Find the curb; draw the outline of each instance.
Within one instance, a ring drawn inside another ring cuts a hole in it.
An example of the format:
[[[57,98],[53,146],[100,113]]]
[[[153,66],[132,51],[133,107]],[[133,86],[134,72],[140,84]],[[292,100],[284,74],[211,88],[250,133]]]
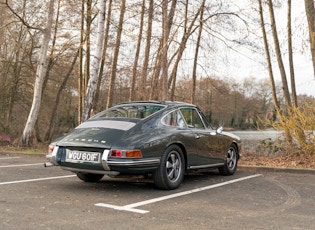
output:
[[[257,166],[252,166],[242,165],[238,165],[239,170],[240,169],[244,169],[248,171],[255,172],[276,172],[293,173],[308,174],[315,175],[315,169],[294,168],[279,168],[275,167]]]

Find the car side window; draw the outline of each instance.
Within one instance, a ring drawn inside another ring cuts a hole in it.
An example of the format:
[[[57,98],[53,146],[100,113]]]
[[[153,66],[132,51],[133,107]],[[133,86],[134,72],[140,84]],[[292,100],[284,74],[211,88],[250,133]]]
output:
[[[174,111],[168,114],[162,119],[162,123],[169,126],[182,127],[186,127],[186,125],[181,113],[177,110]]]
[[[204,129],[205,129],[205,127],[201,119],[199,114],[196,109],[192,108],[181,108],[180,110],[183,115],[186,122],[189,128]]]

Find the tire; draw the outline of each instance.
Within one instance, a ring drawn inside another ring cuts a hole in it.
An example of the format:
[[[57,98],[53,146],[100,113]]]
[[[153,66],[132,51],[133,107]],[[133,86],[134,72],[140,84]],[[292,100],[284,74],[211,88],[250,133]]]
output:
[[[85,182],[97,182],[101,180],[104,175],[100,174],[84,173],[78,172],[76,173],[78,178]]]
[[[172,145],[167,148],[162,155],[160,164],[158,168],[153,174],[153,179],[156,187],[160,189],[162,189],[169,190],[178,188],[182,182],[184,177],[185,166],[185,162],[184,158],[183,153],[180,147],[176,145]]]
[[[232,175],[236,172],[237,168],[238,160],[238,154],[236,146],[233,143],[230,147],[226,156],[226,160],[225,161],[224,166],[220,167],[219,170],[220,174],[225,175]]]

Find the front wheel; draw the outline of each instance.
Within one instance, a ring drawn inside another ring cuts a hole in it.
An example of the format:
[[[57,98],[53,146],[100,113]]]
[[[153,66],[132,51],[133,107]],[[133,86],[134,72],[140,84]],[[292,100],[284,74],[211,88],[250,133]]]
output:
[[[227,153],[226,159],[224,165],[225,166],[220,167],[219,170],[220,174],[225,175],[232,175],[236,172],[238,160],[238,155],[236,147],[234,144],[232,144],[229,149]]]
[[[183,153],[180,147],[175,145],[172,145],[167,148],[162,155],[160,164],[158,168],[153,174],[153,176],[154,182],[157,188],[164,189],[175,189],[179,187],[183,180],[184,176],[185,166],[185,162],[184,158]]]
[[[85,182],[97,182],[102,179],[102,177],[105,175],[100,174],[84,173],[78,172],[76,173],[78,178]]]

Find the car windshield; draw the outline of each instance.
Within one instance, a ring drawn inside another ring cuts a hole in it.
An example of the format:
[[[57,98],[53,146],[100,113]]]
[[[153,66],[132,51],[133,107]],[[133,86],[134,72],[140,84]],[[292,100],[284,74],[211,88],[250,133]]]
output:
[[[93,119],[106,118],[133,118],[142,119],[147,117],[164,108],[166,106],[160,105],[150,104],[146,105],[142,104],[126,104],[124,105],[116,106],[102,112],[101,112],[93,117]]]

